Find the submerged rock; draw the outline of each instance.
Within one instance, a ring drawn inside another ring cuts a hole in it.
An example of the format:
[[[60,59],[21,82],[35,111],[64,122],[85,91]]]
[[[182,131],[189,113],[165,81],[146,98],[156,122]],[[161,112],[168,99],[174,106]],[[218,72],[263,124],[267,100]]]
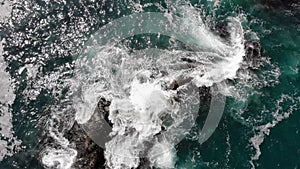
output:
[[[299,0],[259,0],[259,3],[267,7],[268,8],[283,8],[292,7],[293,4],[297,4],[297,3],[299,4],[300,3]]]

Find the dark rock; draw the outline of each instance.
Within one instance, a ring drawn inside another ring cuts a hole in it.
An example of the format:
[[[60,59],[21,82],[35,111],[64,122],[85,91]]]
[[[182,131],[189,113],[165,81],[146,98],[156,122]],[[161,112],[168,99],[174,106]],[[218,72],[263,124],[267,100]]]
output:
[[[214,32],[219,36],[222,38],[227,39],[230,37],[230,34],[227,29],[226,25],[222,22],[217,22],[214,28]]]
[[[212,96],[211,95],[210,91],[210,87],[203,86],[199,88],[200,102],[202,103],[206,103],[210,102]]]
[[[199,113],[198,113],[200,118],[206,117],[204,118],[206,119],[207,114],[208,114],[212,97],[211,91],[211,87],[210,87],[203,86],[199,88],[200,102]]]
[[[86,169],[100,169],[105,168],[105,165],[104,150],[95,143],[89,137],[81,127],[78,123],[75,122],[72,128],[66,134],[67,139],[72,143],[74,143],[77,151],[78,152],[77,159],[74,165],[75,168]]]
[[[105,100],[107,99],[101,98],[100,99],[98,105],[99,114],[100,113],[104,115],[104,117],[105,121],[112,127],[113,125],[111,121],[109,119],[109,107],[111,103],[112,102]]]
[[[141,158],[140,161],[140,163],[137,169],[151,169],[149,160],[146,158]]]
[[[175,80],[168,86],[168,89],[173,90],[177,90],[177,89],[179,86],[178,82]]]
[[[247,59],[256,58],[260,58],[261,56],[261,47],[259,41],[255,40],[249,40],[245,42],[246,58]]]
[[[244,59],[248,65],[249,67],[256,68],[260,66],[262,57],[261,53],[261,46],[258,40],[247,40],[244,45],[245,49],[245,54]]]
[[[195,60],[188,58],[181,58],[181,60],[188,63],[192,63],[197,62]]]

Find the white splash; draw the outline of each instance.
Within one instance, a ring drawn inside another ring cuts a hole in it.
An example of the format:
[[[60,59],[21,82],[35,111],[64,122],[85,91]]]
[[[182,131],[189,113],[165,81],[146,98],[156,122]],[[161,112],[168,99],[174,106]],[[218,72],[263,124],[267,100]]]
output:
[[[134,168],[138,167],[141,156],[145,156],[147,153],[148,146],[154,145],[150,151],[153,155],[152,159],[156,158],[155,163],[158,163],[155,165],[168,165],[161,162],[173,159],[160,159],[167,156],[166,152],[157,151],[158,146],[162,147],[162,143],[154,140],[153,136],[160,133],[162,129],[163,123],[160,117],[166,114],[178,113],[178,105],[172,105],[170,101],[171,99],[170,95],[162,89],[161,85],[149,82],[141,83],[136,79],[134,79],[131,86],[129,97],[120,99],[114,98],[110,106],[110,110],[109,119],[114,125],[111,135],[114,136],[112,140],[105,144],[106,148],[105,154],[107,161],[107,166],[118,169],[125,168]],[[168,161],[169,165],[171,165],[172,161]],[[170,146],[163,150],[168,150]],[[163,157],[154,157],[158,155]],[[154,154],[154,150],[157,154]]]
[[[105,157],[107,161],[107,167],[116,169],[121,168],[137,168],[140,164],[140,157],[147,158],[152,166],[163,168],[173,168],[175,163],[175,155],[174,151],[161,151],[164,150],[173,150],[175,145],[176,136],[188,132],[185,130],[180,130],[179,127],[188,121],[192,124],[196,117],[189,108],[192,103],[199,104],[197,97],[197,91],[180,95],[181,103],[176,101],[178,91],[182,91],[186,92],[191,89],[203,86],[212,86],[213,84],[220,83],[227,79],[232,79],[236,77],[236,73],[239,68],[245,53],[243,43],[243,30],[241,24],[237,18],[228,18],[229,23],[228,28],[231,33],[231,37],[229,42],[225,42],[213,34],[198,15],[194,8],[185,6],[181,10],[183,17],[180,27],[181,31],[188,33],[187,39],[194,42],[200,46],[200,50],[193,51],[173,50],[172,51],[164,50],[157,51],[148,49],[141,51],[134,51],[130,54],[125,47],[117,47],[112,45],[100,46],[96,49],[97,56],[90,59],[84,57],[77,60],[77,66],[82,68],[76,72],[76,77],[73,82],[74,86],[74,93],[78,92],[74,99],[74,106],[76,110],[76,120],[82,124],[86,123],[92,116],[97,105],[99,98],[104,98],[111,101],[109,109],[109,118],[113,125],[111,136],[113,137],[105,146]],[[165,138],[161,134],[162,128],[171,129],[176,128],[176,132],[170,132],[169,138],[174,138],[174,140]],[[175,81],[179,83],[177,90],[170,90],[170,87]],[[194,61],[192,63],[188,63],[181,60],[183,58],[187,58]]]
[[[152,84],[148,82],[144,83],[140,83],[135,79],[132,83],[130,94],[128,98],[119,99],[114,97],[110,106],[110,113],[109,117],[110,121],[114,124],[113,131],[117,134],[125,134],[126,130],[129,126],[134,128],[138,132],[140,133],[139,137],[146,138],[150,135],[155,134],[160,132],[161,130],[162,121],[158,118],[165,111],[170,107],[168,99],[167,93],[163,91],[160,85],[156,84]],[[132,121],[138,121],[138,123],[132,123]]]

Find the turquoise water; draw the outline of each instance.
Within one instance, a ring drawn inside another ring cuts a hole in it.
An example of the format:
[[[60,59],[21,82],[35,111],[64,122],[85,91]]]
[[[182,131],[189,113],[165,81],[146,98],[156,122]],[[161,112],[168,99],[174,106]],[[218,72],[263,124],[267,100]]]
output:
[[[245,36],[249,39],[259,39],[262,49],[262,56],[266,59],[260,67],[249,71],[253,77],[245,81],[234,80],[229,83],[241,91],[241,97],[228,97],[223,117],[217,129],[209,140],[201,145],[193,137],[195,133],[190,133],[190,135],[176,146],[177,153],[176,168],[196,169],[201,168],[223,169],[227,168],[290,169],[296,169],[300,167],[300,77],[299,73],[300,65],[300,3],[296,1],[288,3],[279,1],[247,0],[221,0],[216,7],[212,1],[197,1],[191,0],[189,4],[200,10],[199,14],[212,29],[214,24],[218,21],[224,21],[228,16],[241,17]],[[8,65],[6,70],[14,80],[16,98],[11,106],[13,117],[12,123],[16,138],[22,140],[21,150],[12,150],[16,153],[0,162],[0,169],[28,168],[32,169],[45,167],[41,162],[41,156],[44,145],[49,136],[45,130],[56,104],[68,104],[66,100],[70,85],[63,80],[72,77],[73,66],[65,66],[74,64],[72,59],[79,55],[84,47],[84,42],[102,26],[111,20],[134,12],[131,1],[117,1],[105,2],[83,1],[49,2],[36,0],[34,1],[21,1],[14,4],[10,23],[0,24],[0,37],[6,39],[3,44],[5,61]],[[149,37],[152,43],[167,48],[171,45],[167,36],[157,41],[156,36],[148,36],[139,36],[132,38],[138,40],[128,46],[135,48],[145,48]],[[144,11],[158,12],[162,10],[155,5],[143,6]],[[73,118],[66,114],[65,119],[71,121],[62,127],[62,132],[68,129]],[[164,10],[169,8],[168,2],[156,1]],[[46,85],[54,83],[57,85],[49,87]],[[149,2],[141,1],[141,6]],[[23,66],[25,70],[20,71]]]

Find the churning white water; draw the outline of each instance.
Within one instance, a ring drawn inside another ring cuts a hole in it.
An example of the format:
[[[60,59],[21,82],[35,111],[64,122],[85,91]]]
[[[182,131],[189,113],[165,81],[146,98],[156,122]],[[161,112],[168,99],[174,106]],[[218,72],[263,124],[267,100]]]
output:
[[[100,97],[112,102],[109,108],[109,119],[113,125],[110,135],[111,139],[105,145],[105,155],[107,167],[116,169],[131,168],[137,168],[140,164],[140,158],[145,158],[149,161],[151,166],[162,168],[173,168],[175,156],[174,146],[177,138],[187,133],[197,116],[197,105],[200,104],[197,88],[204,86],[209,87],[235,77],[245,54],[243,43],[243,30],[241,24],[237,18],[228,18],[229,23],[227,28],[231,35],[228,41],[223,40],[211,32],[199,16],[195,9],[185,6],[180,9],[182,16],[180,20],[180,31],[188,37],[184,37],[195,43],[199,49],[191,51],[177,49],[169,50],[148,49],[139,51],[129,51],[126,47],[113,45],[114,44],[94,46],[96,53],[92,58],[82,57],[76,61],[78,70],[73,85],[78,94],[74,99],[74,106],[76,110],[76,120],[81,124],[87,123],[94,113]],[[172,85],[175,81],[180,87],[172,90]],[[183,62],[182,57],[193,61],[191,62]],[[168,14],[168,20],[172,22],[173,18]],[[167,136],[161,133],[170,130]]]

